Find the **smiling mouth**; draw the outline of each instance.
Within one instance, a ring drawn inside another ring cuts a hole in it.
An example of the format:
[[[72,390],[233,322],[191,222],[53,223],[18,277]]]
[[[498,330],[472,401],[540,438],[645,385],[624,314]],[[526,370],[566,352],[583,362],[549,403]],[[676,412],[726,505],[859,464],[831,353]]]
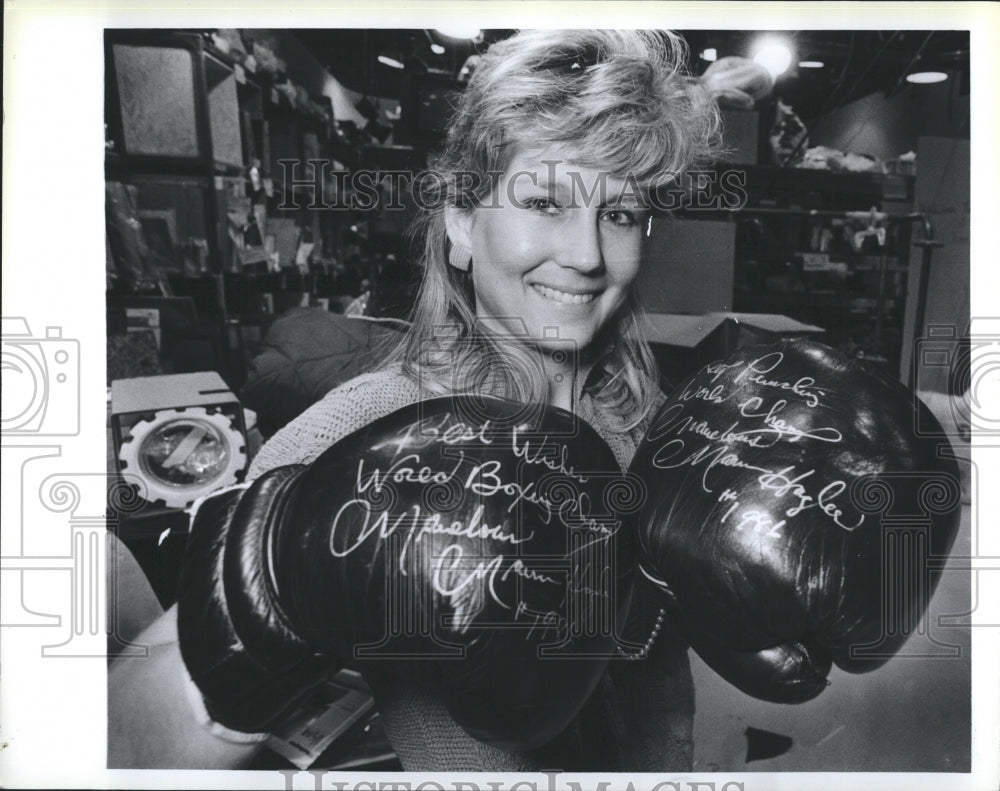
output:
[[[593,292],[579,294],[569,293],[539,284],[531,284],[531,287],[545,299],[562,304],[585,304],[594,300],[597,294]]]

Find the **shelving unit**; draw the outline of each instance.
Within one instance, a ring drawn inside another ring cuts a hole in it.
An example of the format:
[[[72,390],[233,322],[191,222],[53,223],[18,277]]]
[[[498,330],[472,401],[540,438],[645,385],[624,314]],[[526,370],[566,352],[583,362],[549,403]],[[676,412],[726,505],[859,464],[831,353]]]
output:
[[[167,228],[158,251],[158,289],[164,297],[174,296],[173,282],[190,281],[200,285],[180,292],[198,293],[200,327],[191,330],[203,333],[211,350],[210,361],[230,380],[238,378],[224,290],[224,264],[232,253],[224,219],[232,196],[244,194],[245,176],[235,69],[224,55],[208,47],[200,35],[174,32],[111,30],[105,32],[107,136],[113,144],[104,161],[107,182],[121,182],[133,190],[139,218],[163,218]],[[125,293],[111,295],[124,300]]]
[[[132,297],[189,297],[212,352],[201,361],[200,368],[220,370],[230,387],[238,388],[246,377],[247,345],[260,338],[275,313],[292,306],[359,289],[364,274],[344,280],[335,264],[345,258],[343,238],[360,221],[357,212],[311,210],[303,198],[304,188],[290,183],[291,168],[282,168],[279,161],[298,163],[302,175],[309,159],[336,162],[355,169],[362,158],[362,140],[336,128],[329,98],[309,94],[282,74],[249,72],[239,61],[212,45],[208,33],[146,30],[109,30],[105,34],[107,148],[104,168],[107,182],[127,185],[143,227],[158,220],[162,226],[153,275],[140,282],[111,282],[109,309],[127,305]],[[293,266],[300,242],[315,244],[307,265]],[[273,253],[278,249],[280,270],[276,271]],[[138,273],[146,262],[134,261]]]
[[[826,329],[824,342],[896,372],[902,351],[909,259],[914,225],[924,223],[923,215],[912,213],[914,177],[787,168],[720,164],[715,171],[718,182],[726,171],[740,171],[746,195],[742,207],[732,210],[678,212],[680,217],[736,224],[732,268],[733,288],[730,310],[741,312],[779,313]],[[882,229],[880,237],[873,233],[855,242],[854,234],[869,227]]]

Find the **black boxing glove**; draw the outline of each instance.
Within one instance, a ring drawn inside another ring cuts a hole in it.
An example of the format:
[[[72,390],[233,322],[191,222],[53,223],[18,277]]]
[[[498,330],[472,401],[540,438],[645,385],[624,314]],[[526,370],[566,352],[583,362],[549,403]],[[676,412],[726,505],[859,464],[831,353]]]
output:
[[[707,366],[676,389],[653,420],[630,469],[645,481],[649,496],[638,518],[640,569],[669,595],[670,609],[693,648],[718,673],[746,693],[770,701],[795,702],[811,699],[824,689],[831,662],[852,673],[873,670],[898,652],[926,609],[958,529],[960,492],[955,461],[938,455],[937,441],[915,435],[915,425],[936,426],[926,408],[900,383],[865,369],[861,363],[814,342],[790,340],[739,350],[724,361]]]
[[[507,749],[529,749],[543,744],[562,732],[586,701],[616,649],[615,623],[628,608],[634,564],[633,538],[613,517],[623,479],[612,452],[593,430],[563,410],[519,405],[494,398],[453,397],[414,404],[381,419],[336,443],[311,464],[272,469],[243,491],[230,491],[201,505],[195,517],[180,586],[178,625],[182,656],[212,718],[233,731],[268,731],[307,690],[340,666],[398,674],[438,691],[455,720],[474,737]]]

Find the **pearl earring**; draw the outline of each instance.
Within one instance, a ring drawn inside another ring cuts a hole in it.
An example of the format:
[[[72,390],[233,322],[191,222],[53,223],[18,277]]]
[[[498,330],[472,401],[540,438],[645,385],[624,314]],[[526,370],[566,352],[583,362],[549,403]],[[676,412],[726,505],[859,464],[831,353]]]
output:
[[[449,256],[449,261],[450,265],[462,271],[468,271],[472,258],[472,253],[469,247],[460,243],[452,243]]]

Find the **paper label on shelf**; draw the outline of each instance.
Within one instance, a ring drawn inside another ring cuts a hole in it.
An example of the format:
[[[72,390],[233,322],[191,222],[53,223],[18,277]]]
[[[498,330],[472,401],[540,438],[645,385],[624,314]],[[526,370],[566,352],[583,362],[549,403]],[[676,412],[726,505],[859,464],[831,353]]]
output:
[[[797,255],[801,260],[803,271],[825,271],[829,269],[829,255],[824,252],[804,252]]]
[[[146,330],[152,330],[158,350],[161,346],[160,311],[156,308],[126,308],[126,316],[127,332]]]
[[[266,265],[269,261],[270,257],[270,253],[262,247],[247,247],[237,250],[241,265],[246,266],[251,266],[262,263]]]
[[[815,261],[803,260],[802,267],[803,272],[821,272],[846,271],[847,268],[845,263],[832,262],[826,261]]]

